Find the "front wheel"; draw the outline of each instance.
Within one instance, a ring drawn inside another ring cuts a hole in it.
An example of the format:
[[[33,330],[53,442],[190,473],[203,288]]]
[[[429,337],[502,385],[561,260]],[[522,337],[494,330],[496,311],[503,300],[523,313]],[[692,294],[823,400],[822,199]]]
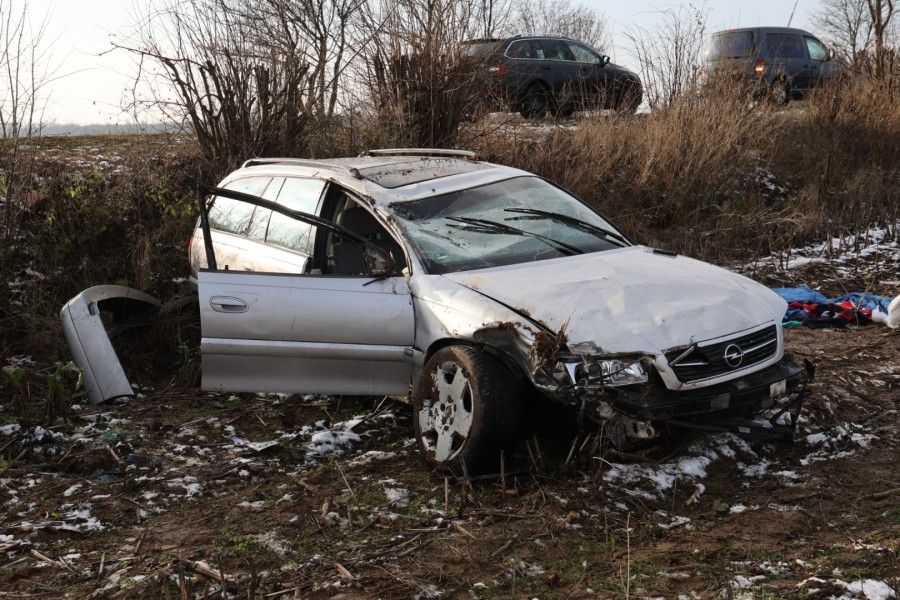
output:
[[[643,92],[641,85],[631,82],[625,82],[620,86],[615,104],[615,110],[620,113],[627,114],[634,114],[641,104]]]
[[[521,415],[519,400],[520,386],[512,372],[499,360],[479,348],[467,346],[449,346],[436,352],[427,362],[413,396],[414,428],[418,448],[428,463],[442,470],[450,470],[462,461],[470,474],[496,473],[500,471],[501,454],[511,450],[519,434]]]
[[[547,92],[541,84],[537,83],[533,83],[527,89],[521,103],[520,113],[525,118],[541,119],[545,117],[548,107],[548,99]]]

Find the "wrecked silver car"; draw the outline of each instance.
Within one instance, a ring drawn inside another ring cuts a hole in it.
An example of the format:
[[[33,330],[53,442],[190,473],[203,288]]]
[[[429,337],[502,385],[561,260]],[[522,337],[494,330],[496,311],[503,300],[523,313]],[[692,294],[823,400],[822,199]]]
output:
[[[804,368],[784,354],[781,323],[787,304],[767,288],[732,272],[673,253],[637,245],[600,214],[558,186],[524,171],[486,162],[470,152],[418,150],[373,151],[361,157],[325,160],[271,159],[250,160],[216,187],[200,187],[200,220],[189,250],[198,287],[202,336],[202,387],[207,390],[400,396],[412,401],[416,441],[426,460],[436,467],[451,468],[462,460],[470,472],[497,472],[501,454],[518,441],[525,395],[535,392],[580,411],[581,418],[601,424],[616,444],[652,439],[673,427],[756,426],[746,419],[768,408],[794,411],[806,377]],[[267,267],[259,269],[257,259],[265,254]]]

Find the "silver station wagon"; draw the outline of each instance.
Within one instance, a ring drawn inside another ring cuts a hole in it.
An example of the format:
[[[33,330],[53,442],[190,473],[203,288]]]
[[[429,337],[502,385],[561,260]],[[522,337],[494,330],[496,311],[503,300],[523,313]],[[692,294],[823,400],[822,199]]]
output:
[[[397,396],[412,402],[416,441],[427,462],[448,470],[463,463],[470,473],[498,472],[502,453],[512,450],[520,436],[527,396],[537,393],[579,411],[583,418],[601,424],[615,444],[629,445],[681,427],[777,430],[787,418],[793,428],[807,376],[803,367],[784,354],[781,323],[787,304],[770,290],[740,275],[690,258],[636,244],[599,213],[563,189],[531,173],[487,162],[464,150],[376,150],[360,157],[324,160],[252,159],[216,186],[199,188],[201,215],[190,246],[192,277],[198,288],[202,336],[202,387],[207,390]],[[62,314],[91,301],[89,290],[72,300]],[[69,337],[77,359],[78,336]],[[91,359],[82,348],[81,361],[90,367]],[[69,330],[79,328],[79,320],[70,318]],[[769,408],[768,419],[751,418]]]

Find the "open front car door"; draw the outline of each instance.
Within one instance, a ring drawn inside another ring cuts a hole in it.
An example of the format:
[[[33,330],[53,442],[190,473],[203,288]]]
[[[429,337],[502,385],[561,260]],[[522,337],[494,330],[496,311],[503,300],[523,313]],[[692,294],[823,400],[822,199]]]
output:
[[[201,219],[208,267],[200,270],[198,279],[201,321],[202,389],[255,392],[309,393],[368,395],[407,395],[411,381],[414,334],[414,316],[409,286],[388,253],[370,240],[341,225],[243,193],[201,186],[199,190]],[[310,268],[308,273],[266,273],[217,269],[206,212],[210,196],[225,196],[276,211],[317,228],[317,234],[339,242],[320,246],[326,248],[348,244],[358,247],[365,272],[349,274],[326,266],[331,258],[324,250],[314,263],[326,268]]]

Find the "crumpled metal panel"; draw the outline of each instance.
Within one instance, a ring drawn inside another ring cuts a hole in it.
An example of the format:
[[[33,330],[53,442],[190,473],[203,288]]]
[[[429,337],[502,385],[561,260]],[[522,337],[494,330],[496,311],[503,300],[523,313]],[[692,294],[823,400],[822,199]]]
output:
[[[62,308],[60,317],[64,334],[75,364],[82,370],[84,386],[89,402],[95,404],[121,397],[133,396],[134,392],[121,366],[100,315],[102,310],[111,310],[123,314],[144,312],[161,306],[159,300],[139,290],[117,285],[101,285],[86,289],[73,298]]]
[[[730,271],[686,257],[657,254],[647,247],[636,246],[606,252],[482,270],[447,274],[443,277],[527,314],[553,332],[565,330],[569,349],[583,345],[594,347],[593,353],[656,355],[658,369],[670,389],[684,389],[716,383],[708,381],[692,384],[681,384],[662,356],[665,352],[677,348],[685,348],[692,343],[727,339],[769,324],[779,324],[786,308],[785,301],[764,286]],[[782,356],[781,332],[779,328],[778,351],[752,369],[758,370],[777,362]],[[717,379],[733,379],[737,374],[730,373]]]

